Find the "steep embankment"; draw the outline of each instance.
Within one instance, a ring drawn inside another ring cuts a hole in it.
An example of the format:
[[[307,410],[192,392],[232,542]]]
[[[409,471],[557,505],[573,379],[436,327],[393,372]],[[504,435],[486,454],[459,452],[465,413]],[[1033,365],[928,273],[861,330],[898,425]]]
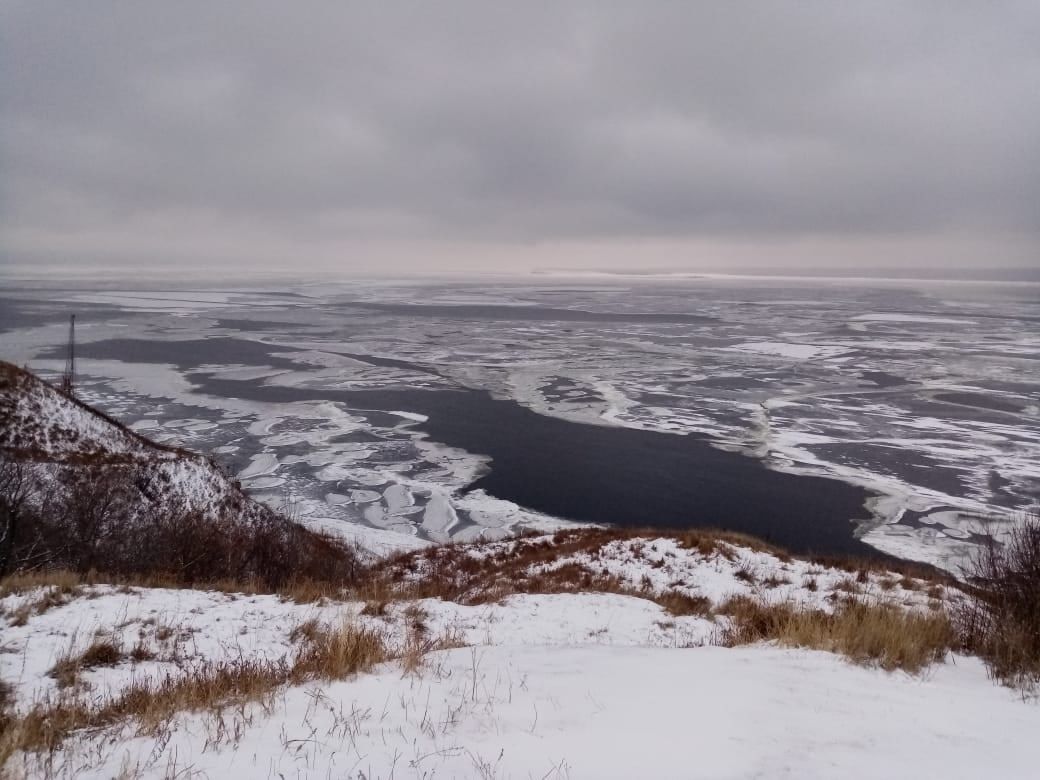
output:
[[[28,470],[35,489],[30,491],[35,503],[54,502],[75,485],[74,475],[84,473],[128,476],[140,498],[136,512],[211,513],[248,521],[270,518],[270,511],[250,499],[212,459],[189,451],[152,442],[99,411],[51,386],[31,373],[0,360],[0,456],[10,463],[19,463]]]
[[[312,532],[249,497],[213,459],[185,450],[158,445],[19,368],[0,362],[0,573],[64,569],[82,573],[98,571],[108,576],[160,579],[184,585],[231,579],[277,589],[306,579],[341,586],[354,581],[358,562],[355,553],[337,541]]]

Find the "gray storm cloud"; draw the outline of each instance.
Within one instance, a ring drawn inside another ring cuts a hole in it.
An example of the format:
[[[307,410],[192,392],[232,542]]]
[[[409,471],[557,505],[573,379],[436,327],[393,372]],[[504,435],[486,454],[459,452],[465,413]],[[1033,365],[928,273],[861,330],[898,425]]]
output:
[[[1040,7],[1036,2],[708,3],[55,3],[31,0],[0,3],[0,259],[121,257],[160,264],[175,256],[236,262],[259,256],[331,259],[349,268],[355,257],[393,244],[403,265],[424,269],[446,262],[460,246],[506,268],[522,266],[525,246],[622,247],[647,242],[672,248],[676,266],[740,245],[748,256],[791,258],[790,246],[816,246],[817,260],[840,264],[846,250],[879,242],[926,246],[939,263],[958,245],[975,247],[964,262],[1022,265],[1036,259],[1040,240]],[[568,262],[539,249],[537,261]]]

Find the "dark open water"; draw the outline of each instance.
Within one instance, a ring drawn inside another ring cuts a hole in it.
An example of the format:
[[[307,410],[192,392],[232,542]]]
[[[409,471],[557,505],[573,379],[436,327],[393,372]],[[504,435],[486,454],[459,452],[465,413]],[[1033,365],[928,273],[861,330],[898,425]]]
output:
[[[754,459],[715,448],[705,438],[575,423],[540,415],[514,402],[494,399],[485,391],[471,390],[344,391],[270,386],[254,381],[236,381],[193,372],[189,377],[206,394],[275,403],[314,400],[336,401],[356,410],[406,410],[427,415],[429,421],[413,425],[434,441],[493,458],[490,472],[470,486],[528,508],[562,518],[630,527],[712,527],[749,533],[798,553],[849,554],[877,558],[881,554],[853,537],[854,520],[869,517],[863,505],[870,493],[841,481],[773,472]],[[79,353],[85,357],[122,359],[134,362],[177,363],[184,369],[206,363],[245,363],[300,368],[277,353],[290,350],[246,340],[217,338],[186,342],[154,342],[124,338],[84,344]]]

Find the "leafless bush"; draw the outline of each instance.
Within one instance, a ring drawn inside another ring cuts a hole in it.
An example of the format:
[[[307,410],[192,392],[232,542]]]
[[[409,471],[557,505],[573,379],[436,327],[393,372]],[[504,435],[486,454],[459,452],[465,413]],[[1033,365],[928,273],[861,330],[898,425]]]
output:
[[[1028,690],[1035,689],[1040,682],[1040,518],[1030,515],[1013,528],[1003,543],[991,542],[983,547],[972,563],[969,574],[975,588],[957,614],[957,621],[964,644],[986,661],[992,675],[1006,684]]]
[[[0,576],[6,574],[10,566],[16,538],[19,533],[21,524],[27,513],[33,491],[31,476],[26,464],[9,458],[0,453]]]
[[[361,567],[354,551],[333,538],[311,532],[261,505],[234,501],[203,509],[189,509],[151,498],[152,476],[144,465],[129,463],[92,463],[63,468],[55,490],[37,507],[22,506],[7,548],[10,571],[66,569],[77,573],[100,572],[120,578],[160,578],[180,585],[232,580],[265,590],[304,589],[316,594],[355,583]]]

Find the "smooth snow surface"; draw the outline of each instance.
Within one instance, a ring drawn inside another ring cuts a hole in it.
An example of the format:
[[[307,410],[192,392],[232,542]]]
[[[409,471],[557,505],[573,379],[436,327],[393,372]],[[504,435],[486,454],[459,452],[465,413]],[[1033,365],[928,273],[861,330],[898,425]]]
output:
[[[739,650],[581,647],[553,648],[505,646],[453,650],[437,654],[420,676],[410,677],[393,668],[352,681],[289,691],[270,714],[246,726],[240,744],[201,750],[214,725],[201,717],[187,718],[165,749],[179,768],[223,778],[310,777],[387,778],[392,777],[705,778],[786,777],[809,778],[1035,778],[1035,735],[1040,723],[1040,709],[992,686],[977,663],[963,659],[922,680],[852,667],[828,654],[757,648]],[[106,778],[122,763],[147,762],[153,741],[138,739],[122,744],[112,760],[80,776]]]
[[[226,709],[219,715],[179,715],[164,738],[136,737],[131,726],[100,740],[83,736],[57,756],[58,776],[108,778],[132,767],[143,777],[184,776],[234,778],[322,777],[373,778],[405,777],[586,778],[850,777],[1034,778],[1036,733],[1040,725],[1040,706],[992,683],[977,660],[958,656],[918,677],[852,666],[834,655],[761,646],[736,649],[699,646],[700,618],[671,619],[651,601],[609,594],[516,596],[499,605],[470,607],[430,600],[418,602],[432,633],[448,629],[473,647],[430,653],[419,673],[407,675],[393,662],[351,680],[287,689],[277,695],[268,711],[258,705]],[[353,618],[385,632],[390,642],[401,641],[406,605],[393,606],[385,618],[357,618],[362,604],[295,605],[270,596],[239,596],[193,591],[139,590],[127,595],[100,587],[95,598],[81,599],[32,619],[27,627],[4,630],[3,679],[22,682],[22,700],[33,699],[54,683],[45,674],[67,639],[84,646],[99,627],[118,625],[126,643],[168,627],[167,653],[177,650],[187,671],[195,661],[292,655],[291,630],[312,616],[327,622]],[[88,673],[94,696],[148,675],[169,673],[171,664],[146,662]]]
[[[126,656],[114,666],[82,670],[79,686],[64,693],[102,702],[137,681],[177,680],[207,665],[257,660],[291,663],[304,643],[294,632],[312,620],[327,627],[348,623],[377,632],[394,655],[417,636],[458,648],[427,652],[417,672],[407,673],[393,660],[353,679],[279,689],[269,702],[177,715],[160,734],[141,735],[131,723],[73,737],[50,759],[53,776],[66,777],[364,778],[417,777],[507,778],[982,777],[1035,777],[1035,735],[1040,727],[1040,704],[992,682],[977,659],[953,656],[915,676],[855,666],[836,655],[764,645],[732,649],[715,646],[729,618],[671,614],[650,598],[671,593],[703,596],[714,607],[735,595],[828,610],[841,597],[929,613],[961,597],[959,591],[874,570],[858,578],[843,571],[720,542],[712,551],[686,548],[667,538],[624,538],[584,552],[550,554],[552,536],[427,549],[413,561],[395,557],[384,568],[405,589],[449,554],[460,577],[484,565],[529,559],[528,575],[563,566],[611,576],[623,587],[648,597],[611,592],[516,594],[492,603],[459,603],[437,599],[397,600],[375,610],[361,601],[294,602],[275,595],[250,595],[186,589],[86,586],[39,611],[57,595],[39,587],[0,598],[0,679],[11,686],[17,712],[62,694],[50,671],[56,661],[104,637],[143,661]],[[33,757],[17,756],[7,769],[26,768],[32,777],[42,768]]]

